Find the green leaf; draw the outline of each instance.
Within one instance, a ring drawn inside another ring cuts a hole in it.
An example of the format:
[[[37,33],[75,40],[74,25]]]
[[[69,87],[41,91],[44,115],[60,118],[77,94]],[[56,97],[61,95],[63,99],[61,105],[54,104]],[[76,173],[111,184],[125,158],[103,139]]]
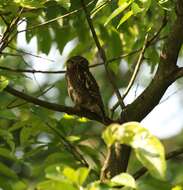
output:
[[[152,176],[159,179],[164,180],[166,177],[166,168],[165,153],[164,148],[160,141],[148,131],[148,130],[141,126],[141,124],[137,122],[129,122],[122,125],[116,124],[112,124],[104,131],[103,136],[104,140],[108,146],[111,146],[114,142],[118,142],[122,144],[126,144],[132,147],[135,151],[135,153],[138,159],[149,171]]]
[[[45,181],[44,181],[38,184],[36,189],[39,190],[78,190],[74,187],[73,186],[73,185],[66,181],[62,181],[61,183],[61,181],[47,180]]]
[[[5,87],[6,89],[6,87],[9,83],[9,82],[4,76],[0,76],[0,92],[4,90]]]
[[[18,181],[14,183],[13,186],[13,190],[26,190],[27,189],[27,185],[22,181]]]
[[[113,143],[114,145],[114,143],[116,139],[116,137],[114,135],[114,131],[118,129],[119,125],[117,124],[111,124],[113,125],[109,125],[107,129],[103,132],[102,137],[109,148]]]
[[[120,186],[118,185],[130,187],[135,189],[136,187],[135,179],[130,175],[126,173],[122,173],[118,175],[113,177],[111,180],[112,183],[113,181],[115,184],[116,185]]]
[[[49,165],[51,166],[47,167],[45,171],[46,175],[47,178],[52,180],[61,181],[65,178],[64,177],[62,173],[64,168],[64,165],[62,164],[55,164],[53,165]]]
[[[148,169],[152,176],[158,179],[163,179],[163,181],[166,177],[166,168],[165,153],[164,148],[160,141],[154,136],[149,133],[149,132],[144,130],[140,133],[136,134],[134,139],[133,146],[135,148],[135,152],[136,156],[141,163]]]
[[[0,110],[0,118],[2,118],[12,120],[16,120],[17,118],[17,117],[11,110],[7,109],[2,109],[4,110]]]
[[[20,142],[22,146],[24,146],[29,143],[29,139],[32,134],[32,130],[30,126],[26,126],[22,128],[20,135]]]
[[[88,176],[90,170],[87,168],[82,167],[78,169],[77,169],[76,173],[77,177],[77,184],[79,184],[81,186],[85,181]]]
[[[35,8],[39,8],[44,7],[43,4],[44,6],[44,2],[45,4],[47,0],[38,0],[40,1],[36,0],[16,0],[16,3],[18,3],[23,7],[28,8],[32,8],[30,9]]]
[[[126,21],[135,13],[131,10],[127,12],[121,19],[117,27],[118,28]]]
[[[65,8],[66,10],[70,10],[69,9],[71,5],[70,0],[57,0],[55,1],[59,3],[58,4]]]
[[[107,2],[109,1],[106,0],[98,0],[95,7],[92,11],[91,14],[91,18],[92,18],[103,8],[108,4]]]
[[[0,174],[4,175],[5,176],[13,179],[17,179],[18,178],[16,173],[11,169],[4,164],[0,162]]]
[[[136,3],[132,3],[131,8],[134,14],[137,14],[143,11],[143,9],[139,7],[140,6]]]
[[[151,0],[150,0],[141,0],[139,1],[143,3],[143,6],[146,12],[150,7],[152,2]]]
[[[83,167],[76,170],[73,169],[69,167],[67,167],[63,170],[63,174],[71,181],[76,184],[80,186],[83,184],[87,177],[89,173],[89,169]]]
[[[77,184],[77,175],[75,170],[69,167],[65,167],[63,171],[63,174],[72,182]]]
[[[15,161],[16,159],[16,158],[12,153],[12,151],[11,153],[8,149],[4,148],[1,148],[0,146],[0,156],[8,159],[11,160]]]
[[[13,136],[9,131],[2,129],[0,129],[0,138],[2,139],[8,144],[12,151],[14,151],[15,147],[14,137]]]
[[[109,22],[113,19],[123,11],[134,1],[132,0],[128,1],[130,2],[126,2],[126,1],[121,4],[109,17],[105,23],[104,25],[106,26]]]

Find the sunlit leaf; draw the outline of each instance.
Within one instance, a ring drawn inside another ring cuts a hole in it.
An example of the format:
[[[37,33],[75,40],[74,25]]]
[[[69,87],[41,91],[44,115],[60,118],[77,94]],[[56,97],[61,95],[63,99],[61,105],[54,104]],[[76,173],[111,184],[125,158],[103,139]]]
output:
[[[20,4],[22,7],[31,8],[38,8],[43,7],[44,3],[48,2],[46,1],[48,0],[38,0],[40,1],[34,0],[15,0],[15,2]]]
[[[130,175],[126,173],[122,173],[118,175],[113,177],[111,180],[111,182],[114,182],[115,184],[121,186],[119,185],[123,186],[127,186],[132,188],[136,188],[136,186],[135,179]]]
[[[76,173],[77,177],[77,184],[82,185],[85,181],[88,176],[90,170],[87,168],[82,167],[78,169],[77,169]]]
[[[126,13],[125,14],[121,19],[117,27],[118,28],[126,21],[134,14],[132,10],[131,10]]]
[[[140,6],[136,3],[132,3],[131,8],[134,14],[135,14],[139,13],[143,11],[143,9],[139,7]]]
[[[71,5],[70,0],[57,0],[55,1],[59,3],[58,4],[64,7],[65,9],[69,10],[69,9]]]
[[[118,142],[122,144],[126,144],[131,146],[133,148],[138,159],[149,171],[155,178],[161,179],[161,180],[166,178],[166,168],[165,153],[164,148],[160,141],[148,131],[148,130],[141,126],[141,124],[136,122],[129,122],[122,125],[117,124],[113,124],[111,125],[104,131],[103,136],[104,140],[108,146],[111,146],[114,142]]]
[[[125,2],[118,7],[108,18],[104,25],[106,25],[114,18],[127,8],[133,1],[133,0],[128,1],[130,2]]]
[[[4,76],[0,76],[0,92],[3,91],[4,87],[5,89],[6,87],[9,83],[8,78],[7,80]]]

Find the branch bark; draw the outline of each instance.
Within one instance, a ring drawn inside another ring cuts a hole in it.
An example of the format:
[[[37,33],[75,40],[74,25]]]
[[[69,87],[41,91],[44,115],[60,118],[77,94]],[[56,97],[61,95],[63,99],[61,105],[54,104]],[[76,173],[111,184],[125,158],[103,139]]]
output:
[[[47,102],[42,100],[38,98],[33,97],[17,90],[8,85],[4,90],[5,91],[11,94],[28,102],[37,105],[44,107],[48,109],[60,112],[62,112],[73,115],[76,115],[80,117],[86,117],[92,120],[94,120],[104,124],[107,125],[111,123],[116,122],[107,117],[103,119],[98,115],[94,113],[89,111],[90,110],[83,109],[81,110],[75,107],[70,107],[61,105],[54,103]]]

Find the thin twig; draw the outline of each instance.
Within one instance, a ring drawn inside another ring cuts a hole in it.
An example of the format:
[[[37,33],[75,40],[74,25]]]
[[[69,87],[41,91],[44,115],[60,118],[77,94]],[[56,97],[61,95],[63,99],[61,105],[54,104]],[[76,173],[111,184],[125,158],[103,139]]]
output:
[[[144,44],[140,53],[139,57],[135,66],[135,68],[131,78],[125,91],[122,97],[122,99],[123,101],[125,97],[126,97],[134,83],[134,82],[139,71],[141,65],[143,61],[145,51],[147,46],[148,38],[148,34],[146,34]],[[117,107],[118,107],[119,103],[117,102],[113,107],[111,110],[112,114]]]
[[[81,164],[87,167],[89,167],[89,165],[82,154],[80,154],[80,152],[75,148],[76,147],[72,145],[64,136],[64,135],[61,134],[60,131],[53,127],[47,122],[44,123],[47,125],[59,138],[60,136],[60,138],[63,142],[63,143],[67,149],[68,149],[70,153],[72,153],[76,160],[80,161]]]
[[[0,69],[5,70],[10,72],[19,73],[34,73],[32,74],[36,73],[40,73],[53,74],[63,74],[67,71],[63,70],[53,71],[45,71],[39,70],[25,69],[15,69],[7,67],[0,66]]]
[[[92,19],[91,19],[86,6],[84,0],[81,0],[81,3],[86,16],[87,21],[90,28],[91,32],[93,36],[93,38],[98,49],[100,55],[103,61],[105,68],[106,74],[107,72],[108,79],[111,84],[120,104],[121,108],[123,109],[125,106],[122,100],[121,95],[114,81],[113,80],[112,76],[109,70],[108,71],[107,62],[108,64],[104,49],[102,48],[97,35],[92,22]]]
[[[13,47],[8,45],[9,48],[15,50],[15,51],[23,54],[32,56],[37,58],[44,59],[51,62],[55,62],[56,61],[48,58],[41,57],[43,56],[36,55],[32,53],[19,49],[17,49]],[[3,53],[4,53],[4,52],[3,51]]]
[[[2,52],[12,40],[13,39],[15,35],[12,35],[12,38],[11,35],[15,29],[17,24],[18,23],[23,10],[23,8],[20,8],[20,11],[18,13],[7,26],[6,31],[4,33],[2,38],[0,42],[0,53],[2,53]],[[14,33],[17,34],[17,33],[18,32]]]
[[[6,52],[4,51],[0,54],[7,56],[21,57],[24,56],[22,54],[14,53]],[[37,58],[46,60],[51,62],[55,62],[56,61],[46,58],[36,55],[34,55],[30,53],[26,53],[24,54],[30,55]]]
[[[6,20],[3,15],[0,14],[0,16],[5,24],[8,26],[9,24]]]
[[[8,109],[10,109],[22,106],[28,103],[28,102],[25,101],[19,104],[13,105],[11,104],[15,104],[13,103],[17,101],[17,98],[15,99],[9,103],[6,107]],[[45,94],[53,88],[56,86],[54,85],[53,85],[49,87],[43,91],[38,95],[35,97],[38,98],[44,95]]]

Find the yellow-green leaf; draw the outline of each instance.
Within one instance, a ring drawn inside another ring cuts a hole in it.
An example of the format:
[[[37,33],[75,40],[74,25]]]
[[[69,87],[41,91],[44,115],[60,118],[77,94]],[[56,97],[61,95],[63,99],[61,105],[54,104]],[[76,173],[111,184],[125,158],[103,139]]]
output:
[[[9,82],[4,76],[0,76],[0,92],[3,91],[4,87],[5,89],[6,87],[9,83]]]
[[[117,185],[120,186],[118,185],[130,187],[135,189],[136,187],[136,183],[134,178],[130,175],[126,173],[122,173],[118,175],[113,177],[111,180],[113,182]]]
[[[113,12],[112,13],[107,20],[104,25],[106,25],[114,18],[127,8],[133,1],[132,0],[128,2],[125,2],[121,3],[121,5]]]
[[[117,27],[118,28],[126,21],[135,13],[131,10],[127,12],[121,19]]]

